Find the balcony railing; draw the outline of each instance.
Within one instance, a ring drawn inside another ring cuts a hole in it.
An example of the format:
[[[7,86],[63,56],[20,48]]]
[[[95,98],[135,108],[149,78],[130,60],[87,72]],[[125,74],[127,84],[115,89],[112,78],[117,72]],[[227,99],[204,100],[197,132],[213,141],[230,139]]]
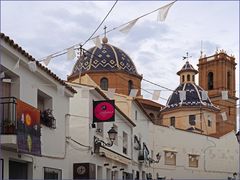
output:
[[[16,109],[17,99],[14,97],[0,97],[0,118],[1,134],[15,134],[16,132]]]

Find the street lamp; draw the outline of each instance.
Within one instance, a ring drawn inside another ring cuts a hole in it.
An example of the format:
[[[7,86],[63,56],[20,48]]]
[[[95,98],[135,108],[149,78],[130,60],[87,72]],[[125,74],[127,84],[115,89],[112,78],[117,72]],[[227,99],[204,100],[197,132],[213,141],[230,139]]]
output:
[[[99,148],[102,146],[112,147],[110,146],[112,146],[114,141],[115,141],[117,135],[117,131],[113,128],[115,127],[111,127],[111,128],[108,132],[109,140],[110,138],[110,143],[107,143],[102,140],[101,140],[98,138],[94,136],[94,152],[97,153],[99,152]]]

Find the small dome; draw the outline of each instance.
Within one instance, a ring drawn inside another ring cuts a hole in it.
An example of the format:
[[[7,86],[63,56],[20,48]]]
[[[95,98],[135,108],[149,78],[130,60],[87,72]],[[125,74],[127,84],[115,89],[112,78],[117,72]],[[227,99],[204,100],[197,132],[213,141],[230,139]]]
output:
[[[190,72],[188,71],[192,72],[195,72],[196,75],[198,72],[198,71],[194,69],[194,68],[189,62],[188,60],[184,65],[181,70],[177,72],[177,75],[179,75],[183,72]]]
[[[81,70],[82,75],[83,74],[89,72],[100,72],[107,71],[109,72],[114,71],[112,72],[121,71],[126,72],[133,75],[140,76],[137,72],[136,68],[133,62],[129,56],[124,52],[118,48],[108,43],[104,43],[106,44],[102,44],[102,48],[100,49],[97,47],[90,48],[85,54],[85,56],[80,57],[78,61],[76,63],[70,76],[78,75]]]
[[[193,83],[183,83],[185,84],[181,84],[177,87],[169,98],[165,107],[162,111],[164,111],[180,107],[195,107],[199,108],[200,106],[202,107],[206,107],[210,108],[214,110],[218,110],[218,108],[213,105],[210,100],[208,96],[207,99],[208,100],[202,100],[202,93],[200,92],[205,91],[200,87]],[[186,100],[183,100],[181,103],[179,91],[186,91]]]

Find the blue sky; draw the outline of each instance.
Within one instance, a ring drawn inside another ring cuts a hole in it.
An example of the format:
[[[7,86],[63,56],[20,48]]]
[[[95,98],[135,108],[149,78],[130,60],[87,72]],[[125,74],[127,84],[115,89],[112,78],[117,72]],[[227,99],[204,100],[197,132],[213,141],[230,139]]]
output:
[[[130,56],[136,65],[139,74],[143,74],[144,78],[174,90],[179,85],[179,79],[176,73],[184,64],[182,57],[188,52],[192,57],[190,61],[196,69],[201,48],[201,40],[203,43],[203,52],[208,56],[214,54],[217,48],[226,50],[228,54],[233,54],[236,58],[236,62],[239,62],[239,1],[177,1],[171,8],[165,22],[157,22],[157,12],[140,19],[128,34],[123,34],[117,30],[112,32],[107,35],[110,43],[120,48]],[[10,37],[37,59],[48,56],[50,54],[84,41],[89,37],[104,17],[115,1],[98,1],[94,2],[80,1],[41,1],[34,2],[26,1],[2,1],[1,14],[1,31]],[[111,29],[164,5],[172,1],[119,1],[103,25]],[[67,61],[64,55],[51,61],[49,68],[64,80],[71,72],[75,61]],[[142,88],[151,91],[159,88],[142,81]],[[239,63],[236,70],[237,79],[236,83],[237,91],[239,91]],[[167,98],[171,92],[167,91],[162,91],[161,96]],[[88,49],[94,45],[92,41],[89,41],[84,48]],[[151,94],[146,93],[142,94],[147,98],[151,98]],[[96,34],[100,34],[104,31],[102,26]],[[165,104],[165,100],[158,101]]]

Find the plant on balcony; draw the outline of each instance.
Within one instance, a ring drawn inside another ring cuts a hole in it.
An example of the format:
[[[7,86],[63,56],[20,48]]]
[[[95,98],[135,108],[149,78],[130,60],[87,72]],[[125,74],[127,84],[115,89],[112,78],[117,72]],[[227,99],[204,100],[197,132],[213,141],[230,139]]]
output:
[[[55,130],[56,126],[56,120],[53,115],[52,112],[52,110],[51,109],[47,109],[43,111],[41,111],[40,116],[41,123],[50,128],[54,128]]]
[[[3,121],[3,128],[4,126],[3,133],[6,134],[14,134],[15,132],[15,125],[12,121],[8,120],[4,120],[6,121]]]

